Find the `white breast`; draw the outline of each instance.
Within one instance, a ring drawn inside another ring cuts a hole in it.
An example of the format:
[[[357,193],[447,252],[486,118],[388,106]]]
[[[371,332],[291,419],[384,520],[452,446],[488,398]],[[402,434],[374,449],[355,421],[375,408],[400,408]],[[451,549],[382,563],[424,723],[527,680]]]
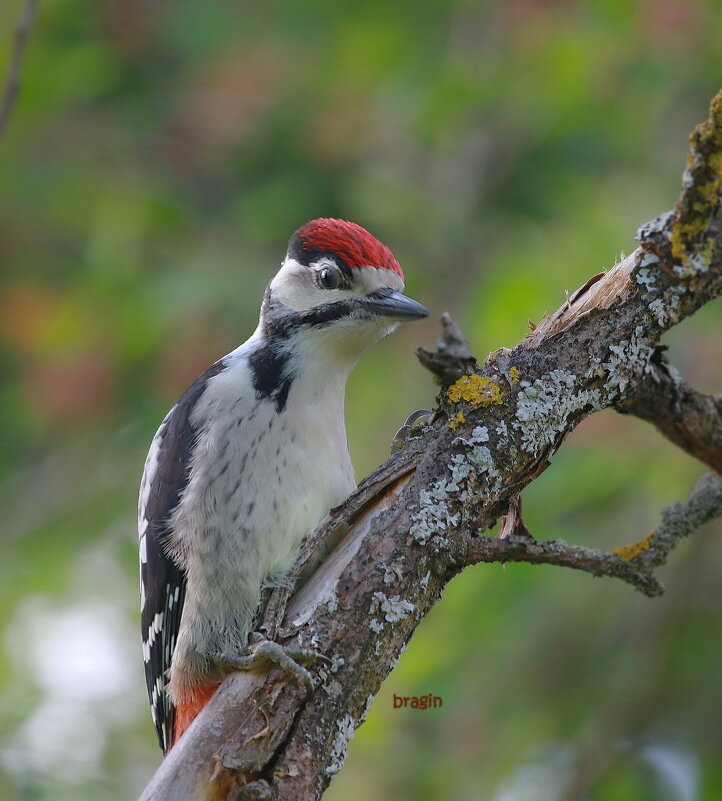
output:
[[[320,386],[317,377],[299,375],[292,384],[285,407],[279,414],[273,401],[257,399],[247,361],[239,352],[226,370],[211,379],[193,415],[194,423],[213,421],[200,430],[187,488],[173,517],[172,551],[187,570],[186,598],[174,665],[182,662],[186,653],[191,662],[193,652],[210,653],[243,647],[264,584],[278,583],[291,567],[300,541],[323,518],[330,508],[342,502],[354,488],[355,482],[347,445],[343,411],[345,374]]]

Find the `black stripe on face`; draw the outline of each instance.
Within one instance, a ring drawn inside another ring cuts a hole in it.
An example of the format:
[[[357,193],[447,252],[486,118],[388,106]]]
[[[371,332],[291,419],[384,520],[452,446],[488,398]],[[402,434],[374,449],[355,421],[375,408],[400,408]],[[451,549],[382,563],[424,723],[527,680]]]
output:
[[[284,410],[292,384],[296,376],[296,369],[293,357],[293,337],[297,332],[314,328],[324,328],[343,318],[348,318],[359,311],[359,303],[352,301],[341,301],[325,304],[303,312],[292,311],[278,301],[274,302],[271,295],[267,293],[262,313],[262,326],[266,342],[248,356],[248,360],[257,400],[268,399],[275,403],[277,414]]]
[[[338,320],[363,312],[363,306],[359,301],[345,300],[328,303],[300,312],[295,311],[276,300],[267,292],[262,311],[262,328],[267,344],[250,357],[253,366],[253,360],[272,361],[276,362],[270,366],[280,369],[289,357],[287,346],[283,343],[291,339],[295,333],[302,329],[326,327]],[[269,347],[273,350],[272,355],[259,355]],[[262,385],[268,381],[258,379]]]
[[[325,327],[340,319],[352,316],[353,312],[358,310],[358,304],[351,301],[338,301],[336,302],[324,304],[299,314],[299,319],[298,323],[299,327],[303,326],[316,328]]]

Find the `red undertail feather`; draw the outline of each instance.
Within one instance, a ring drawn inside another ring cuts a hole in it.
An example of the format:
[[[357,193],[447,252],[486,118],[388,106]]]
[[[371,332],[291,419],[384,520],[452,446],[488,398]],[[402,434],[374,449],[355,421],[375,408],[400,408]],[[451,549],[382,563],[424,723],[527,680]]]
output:
[[[176,706],[175,711],[175,716],[171,748],[173,747],[181,736],[188,728],[193,721],[214,695],[220,684],[198,686],[187,692],[185,699]]]

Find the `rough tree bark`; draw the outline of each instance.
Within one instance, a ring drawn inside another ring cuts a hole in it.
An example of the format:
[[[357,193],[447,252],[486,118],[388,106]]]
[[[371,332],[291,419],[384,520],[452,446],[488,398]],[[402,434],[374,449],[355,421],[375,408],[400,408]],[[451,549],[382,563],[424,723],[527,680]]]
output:
[[[317,686],[311,695],[276,667],[264,675],[232,674],[161,766],[141,797],[143,801],[206,799],[318,799],[343,764],[349,740],[416,627],[438,599],[444,585],[462,569],[473,563],[518,561],[552,564],[620,578],[651,597],[663,591],[653,573],[680,539],[722,512],[722,481],[714,474],[703,477],[687,502],[666,509],[658,529],[641,540],[607,553],[562,542],[539,542],[530,535],[521,518],[519,493],[549,466],[549,460],[571,430],[588,415],[608,407],[650,422],[666,437],[716,471],[722,470],[722,399],[703,395],[684,385],[658,345],[661,335],[722,292],[722,91],[712,102],[709,119],[692,133],[682,192],[674,210],[641,227],[637,235],[640,246],[611,270],[593,277],[516,347],[491,353],[483,366],[476,363],[457,327],[445,316],[443,340],[437,353],[419,352],[420,361],[440,377],[439,405],[427,424],[410,429],[401,449],[364,481],[305,544],[304,559],[315,564],[323,541],[336,545],[289,602],[275,637],[284,644],[315,649],[326,657],[311,668]],[[480,536],[503,516],[502,537]],[[272,608],[282,608],[286,598],[279,594]]]

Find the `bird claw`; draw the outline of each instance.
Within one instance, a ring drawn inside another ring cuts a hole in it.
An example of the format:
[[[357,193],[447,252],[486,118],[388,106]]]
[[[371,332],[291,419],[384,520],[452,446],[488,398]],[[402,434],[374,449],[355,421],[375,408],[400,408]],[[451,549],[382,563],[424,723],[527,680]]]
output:
[[[409,415],[404,424],[397,431],[392,440],[391,449],[392,453],[396,452],[402,449],[405,443],[419,419],[430,416],[432,411],[424,409],[416,411]]]
[[[301,663],[309,664],[325,657],[309,649],[288,648],[268,639],[258,632],[252,634],[250,643],[246,653],[238,654],[221,653],[214,655],[214,661],[219,668],[230,671],[254,671],[266,665],[270,662],[279,666],[290,676],[295,679],[309,691],[313,691],[314,687],[311,674]]]

